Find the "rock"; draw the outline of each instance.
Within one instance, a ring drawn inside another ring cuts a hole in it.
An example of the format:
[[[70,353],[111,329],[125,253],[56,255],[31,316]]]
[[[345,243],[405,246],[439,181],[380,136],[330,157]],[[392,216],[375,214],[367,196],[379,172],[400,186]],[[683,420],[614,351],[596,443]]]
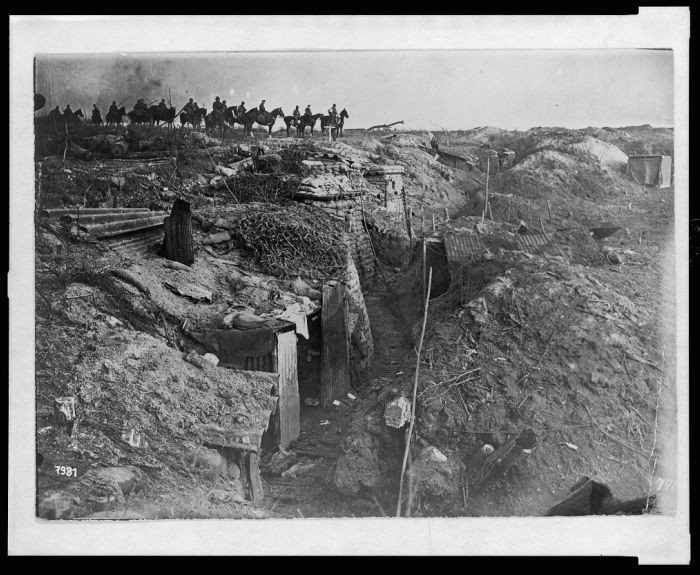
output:
[[[495,451],[494,447],[492,445],[488,444],[484,444],[481,449],[481,452],[485,455],[489,455]]]
[[[41,496],[38,504],[37,513],[38,516],[45,519],[70,519],[80,514],[81,501],[78,496],[65,491],[60,491],[48,491]]]
[[[199,355],[196,351],[191,351],[185,358],[186,361],[200,368],[204,368],[204,362],[203,357]]]
[[[219,361],[218,357],[215,355],[211,353],[206,353],[202,358],[202,360],[207,362],[216,367],[218,365]]]
[[[429,460],[434,462],[443,463],[447,461],[447,457],[435,447],[429,447],[427,452]]]
[[[122,494],[126,497],[141,490],[145,485],[145,477],[142,471],[138,468],[134,466],[119,466],[102,468],[94,471],[88,472],[101,481],[110,482],[118,486]]]
[[[352,496],[357,496],[362,489],[367,489],[375,492],[381,485],[381,475],[379,467],[378,447],[379,443],[369,432],[363,431],[358,433],[347,436],[343,442],[343,453],[337,462],[334,477],[334,484],[341,493]]]
[[[401,396],[388,403],[385,409],[384,416],[385,424],[390,427],[396,428],[400,428],[410,421],[411,415],[411,400],[403,396]]]

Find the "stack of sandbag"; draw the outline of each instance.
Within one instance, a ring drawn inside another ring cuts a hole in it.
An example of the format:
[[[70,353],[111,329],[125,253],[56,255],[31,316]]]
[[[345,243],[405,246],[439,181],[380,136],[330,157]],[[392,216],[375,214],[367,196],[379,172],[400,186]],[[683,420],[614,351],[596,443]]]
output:
[[[351,181],[347,176],[341,175],[322,175],[307,177],[303,179],[298,189],[298,195],[305,197],[335,197],[348,194],[351,195],[355,193]]]

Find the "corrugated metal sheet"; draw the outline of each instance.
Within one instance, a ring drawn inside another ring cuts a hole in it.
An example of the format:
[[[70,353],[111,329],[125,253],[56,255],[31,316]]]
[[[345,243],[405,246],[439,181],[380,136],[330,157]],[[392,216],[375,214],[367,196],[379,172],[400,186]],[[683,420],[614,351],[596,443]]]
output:
[[[462,264],[468,261],[472,255],[484,250],[485,246],[482,236],[462,234],[450,234],[445,236],[444,241],[447,254],[448,266]]]
[[[522,250],[531,249],[535,249],[544,246],[551,242],[553,238],[552,234],[542,233],[544,234],[532,234],[520,235],[516,240]]]
[[[328,407],[334,399],[345,396],[350,386],[349,353],[348,337],[346,329],[346,305],[344,295],[344,287],[340,284],[333,286],[323,285],[322,316],[323,364],[320,399],[323,407]]]
[[[149,212],[149,208],[81,208],[76,207],[72,208],[56,208],[44,209],[40,211],[40,215],[44,217],[57,217],[69,214],[78,214],[88,216],[102,214],[121,214],[130,213]]]
[[[244,370],[249,371],[255,371],[276,373],[277,371],[276,357],[274,353],[257,357],[246,357],[245,361]]]
[[[104,239],[102,243],[122,255],[133,255],[143,253],[152,249],[162,244],[164,235],[163,227],[158,227],[120,235]]]

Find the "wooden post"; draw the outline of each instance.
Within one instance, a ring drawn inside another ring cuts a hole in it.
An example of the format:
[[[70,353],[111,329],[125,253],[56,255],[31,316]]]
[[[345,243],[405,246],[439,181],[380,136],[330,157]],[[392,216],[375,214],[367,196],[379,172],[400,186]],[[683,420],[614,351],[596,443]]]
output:
[[[412,250],[413,246],[413,238],[412,223],[410,209],[408,208],[406,194],[405,186],[402,186],[402,199],[404,211],[404,215],[406,220],[407,233],[409,237],[409,242]]]
[[[495,451],[485,460],[479,476],[476,482],[476,487],[482,487],[495,478],[502,475],[512,466],[527,455],[536,446],[538,438],[532,429],[525,429],[517,436],[507,441]]]
[[[342,283],[334,286],[328,285],[323,286],[322,324],[323,356],[322,384],[320,396],[321,406],[325,408],[329,407],[334,399],[344,396],[349,389],[350,382],[348,337],[346,327],[346,313],[345,292]]]
[[[435,215],[433,212],[432,217],[432,227],[434,233],[436,230]]]
[[[422,328],[417,354],[417,360],[415,372],[412,401],[411,416],[408,429],[406,433],[406,442],[403,459],[400,480],[399,492],[396,513],[396,517],[401,517],[401,512],[402,498],[404,477],[410,448],[411,438],[415,420],[415,414],[417,394],[417,388],[419,376],[420,361],[423,342],[427,320],[429,301],[429,293],[431,288],[432,278],[432,268],[431,266],[428,281],[427,295],[424,300],[424,308]]]
[[[421,236],[424,236],[424,207],[421,207]]]
[[[427,267],[426,254],[427,250],[426,249],[426,243],[425,238],[423,238],[422,251],[422,285],[423,299],[425,302],[426,292],[426,274],[427,270],[426,265]]]
[[[191,222],[191,212],[189,203],[178,198],[173,205],[170,216],[165,218],[164,223],[165,235],[163,244],[160,253],[168,259],[190,265],[194,262]]]
[[[250,482],[250,489],[251,501],[254,503],[259,503],[264,498],[264,492],[260,476],[259,465],[259,456],[256,452],[251,452],[248,457],[248,478]]]
[[[545,229],[544,229],[542,217],[540,216],[539,218],[540,226],[542,233],[545,233]]]
[[[552,222],[552,215],[550,202],[548,200],[547,204],[549,216],[549,221],[551,225]]]

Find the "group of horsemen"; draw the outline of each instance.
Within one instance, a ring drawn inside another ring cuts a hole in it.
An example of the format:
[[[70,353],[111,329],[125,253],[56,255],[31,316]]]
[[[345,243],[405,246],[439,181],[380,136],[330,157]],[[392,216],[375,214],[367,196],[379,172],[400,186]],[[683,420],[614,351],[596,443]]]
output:
[[[221,101],[220,97],[216,96],[212,106],[212,110],[215,115],[223,115],[228,108],[225,100]],[[182,113],[187,115],[187,117],[193,117],[200,108],[197,102],[190,98],[188,103],[183,108]],[[339,115],[336,105],[334,103],[328,111],[332,127],[338,125]],[[96,104],[93,104],[91,123],[98,124],[103,123],[101,112]],[[134,105],[134,111],[148,114],[149,108],[142,97]],[[113,101],[109,109],[108,115],[111,117],[121,117],[120,111],[115,101]],[[236,117],[241,117],[248,111],[245,106],[245,102],[243,100],[239,106],[235,107],[235,113]],[[169,111],[165,99],[161,99],[157,106],[159,111],[164,115]],[[301,121],[302,115],[298,104],[293,111],[292,116],[297,124]],[[303,115],[308,118],[314,117],[310,105],[307,105]],[[69,103],[63,111],[64,116],[75,115]],[[263,99],[257,109],[258,113],[266,113],[265,100]],[[57,105],[52,112],[54,114],[61,114]]]
[[[212,111],[216,114],[224,114],[228,108],[226,100],[221,101],[220,97],[216,96],[212,106]],[[336,126],[340,117],[335,103],[327,112],[331,120],[331,125]],[[191,97],[189,101],[183,108],[183,113],[192,114],[200,108],[196,102]],[[243,100],[235,109],[235,117],[241,117],[248,112]],[[302,114],[297,104],[294,110],[292,116],[297,124],[302,119]],[[258,113],[266,113],[265,104],[266,100],[263,99],[257,108]],[[310,119],[313,115],[310,105],[307,105],[303,115]]]

